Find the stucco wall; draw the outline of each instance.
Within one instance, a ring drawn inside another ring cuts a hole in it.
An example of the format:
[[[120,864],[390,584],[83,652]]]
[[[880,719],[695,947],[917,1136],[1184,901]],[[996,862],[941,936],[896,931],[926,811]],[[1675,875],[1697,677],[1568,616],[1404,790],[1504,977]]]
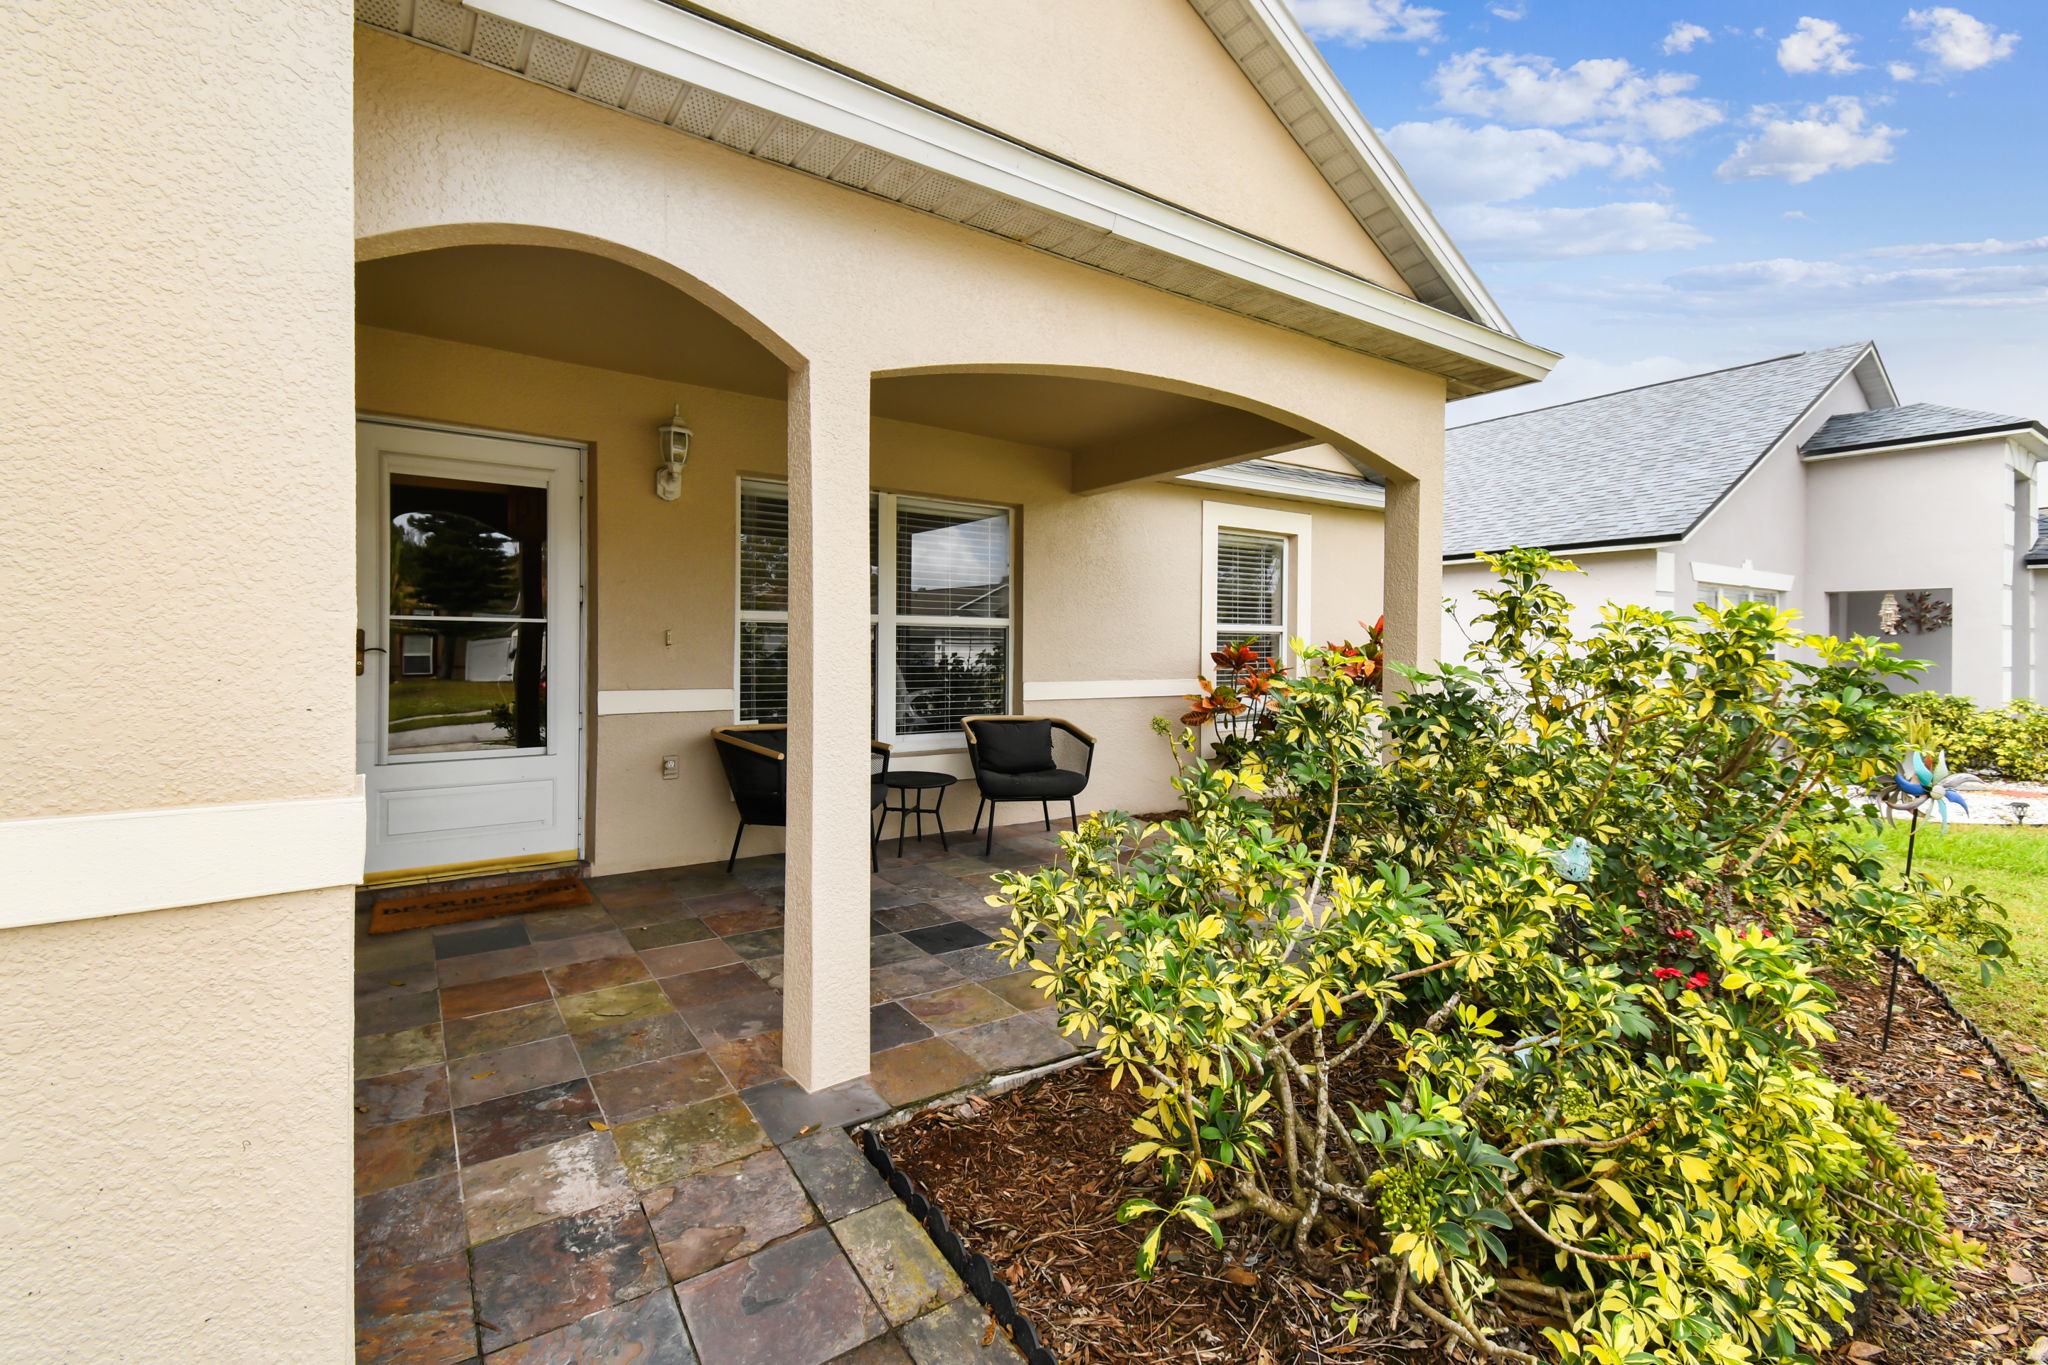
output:
[[[1826,596],[1813,593],[1809,565],[1806,475],[1798,448],[1835,414],[1867,410],[1868,403],[1853,373],[1843,375],[1724,499],[1676,551],[1675,604],[1682,608],[1716,597],[1711,584],[1704,584],[1696,563],[1739,568],[1748,565],[1761,572],[1788,575],[1794,581],[1779,605],[1801,612],[1800,628],[1824,633],[1828,620]]]
[[[327,0],[285,0],[252,14],[157,3],[122,7],[120,43],[70,5],[13,6],[0,37],[9,69],[8,134],[0,143],[0,197],[7,240],[7,344],[0,347],[9,520],[0,544],[0,660],[5,660],[8,723],[0,729],[0,815],[12,817],[334,794],[350,786],[352,696],[345,664],[354,614],[344,580],[354,557],[347,518],[321,515],[350,505],[349,16]]]
[[[0,1034],[0,1150],[5,1150],[0,1244],[0,1361],[210,1362],[237,1365],[352,1361],[350,1251],[351,891],[343,889],[12,930],[0,937],[0,979],[9,1023]]]
[[[1655,604],[1656,558],[1653,550],[1612,552],[1564,552],[1559,556],[1576,564],[1583,573],[1555,575],[1550,582],[1572,602],[1571,620],[1575,630],[1584,632],[1600,624],[1603,608],[1609,601],[1647,606]],[[1484,564],[1457,564],[1444,567],[1444,589],[1456,621],[1465,625],[1446,623],[1443,639],[1444,657],[1458,659],[1471,638],[1479,638],[1469,623],[1488,606],[1478,600],[1476,593],[1493,588],[1499,581]]]
[[[708,7],[735,21],[1080,165],[1411,295],[1405,284],[1187,0],[995,0],[966,4],[910,0],[865,0],[859,4],[820,4],[812,0],[720,0]],[[1056,98],[1048,98],[1048,73],[1058,73]]]
[[[736,481],[744,475],[782,476],[786,424],[782,402],[373,328],[358,334],[359,401],[366,412],[585,441],[592,447],[589,496],[594,630],[592,689],[725,689],[734,686],[733,628],[736,564]],[[1383,538],[1379,513],[1235,495],[1186,485],[1151,483],[1088,496],[1070,492],[1068,453],[899,421],[876,420],[872,433],[873,483],[886,490],[1008,505],[1019,517],[1017,655],[1020,684],[1194,677],[1202,608],[1202,503],[1218,500],[1311,515],[1311,638],[1352,637],[1381,610]],[[595,754],[592,847],[599,873],[723,859],[732,834],[731,804],[707,735],[729,713],[587,716]],[[1101,740],[1087,801],[1094,806],[1157,809],[1168,801],[1166,749],[1148,728],[1153,715],[1179,713],[1179,698],[1034,701],[1024,709],[1068,717]],[[696,434],[680,503],[662,503],[649,491],[653,427],[680,401]],[[940,753],[903,754],[897,764],[967,774],[957,744]],[[947,819],[964,828],[974,810],[970,782],[950,795]],[[750,833],[749,852],[779,848],[779,832]],[[663,755],[680,759],[680,778],[659,777]],[[1010,807],[1004,819],[1027,819],[1024,807]]]
[[[30,0],[0,24],[9,127],[0,144],[0,212],[7,239],[5,344],[0,346],[6,533],[0,537],[1,818],[338,796],[351,791],[350,14],[330,0],[219,8],[145,1],[103,10]],[[344,1362],[350,1353],[349,901],[339,889],[0,931],[0,990],[6,991],[1,1070],[0,1357],[10,1361]],[[126,874],[119,838],[109,838],[100,861]]]
[[[1955,591],[1950,684],[1955,691],[1995,705],[2008,697],[2010,662],[2008,579],[2012,571],[2011,529],[2014,475],[2003,440],[1982,440],[1915,452],[1878,453],[1808,463],[1809,574],[1814,594],[1945,588]],[[1903,528],[1931,528],[1939,554],[1900,556],[1897,542]]]

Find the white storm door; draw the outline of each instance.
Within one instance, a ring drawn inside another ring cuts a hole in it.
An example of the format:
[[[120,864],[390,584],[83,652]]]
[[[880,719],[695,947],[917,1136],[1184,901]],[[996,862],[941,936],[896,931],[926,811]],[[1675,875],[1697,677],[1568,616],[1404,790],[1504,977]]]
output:
[[[357,750],[369,807],[365,876],[506,862],[570,861],[580,856],[582,768],[582,447],[371,421],[358,427],[360,667]]]

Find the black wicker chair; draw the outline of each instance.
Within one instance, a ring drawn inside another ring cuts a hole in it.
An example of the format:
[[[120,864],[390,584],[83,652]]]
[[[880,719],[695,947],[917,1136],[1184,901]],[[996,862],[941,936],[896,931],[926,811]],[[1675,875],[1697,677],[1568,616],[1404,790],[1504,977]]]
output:
[[[735,864],[745,829],[750,825],[785,827],[787,814],[786,753],[788,727],[784,724],[756,724],[713,728],[711,733],[740,818],[726,866],[729,873]],[[872,741],[870,753],[881,761],[871,778],[871,813],[884,805],[891,746]],[[880,821],[871,831],[871,867],[877,867]]]
[[[1088,784],[1096,740],[1070,722],[1049,717],[984,715],[964,717],[961,722],[967,737],[967,753],[980,796],[974,828],[978,832],[984,809],[988,813],[989,828],[984,855],[992,853],[996,805],[1003,802],[1035,802],[1041,804],[1047,830],[1051,828],[1050,803],[1061,799],[1069,805],[1070,819],[1078,827],[1077,797]]]

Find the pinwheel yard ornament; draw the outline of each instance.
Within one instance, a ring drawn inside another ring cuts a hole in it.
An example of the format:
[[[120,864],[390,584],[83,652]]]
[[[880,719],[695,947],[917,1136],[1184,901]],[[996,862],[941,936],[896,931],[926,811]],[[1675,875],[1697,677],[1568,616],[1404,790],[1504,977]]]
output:
[[[1950,804],[1967,812],[1969,808],[1961,792],[1984,786],[1980,779],[1969,773],[1952,773],[1947,766],[1944,753],[1938,753],[1931,767],[1918,749],[1909,749],[1896,772],[1888,780],[1888,787],[1880,791],[1879,797],[1888,813],[1908,812],[1917,817],[1931,803],[1946,827]]]
[[[1932,803],[1946,828],[1950,803],[1966,811],[1968,807],[1960,791],[1984,786],[1981,780],[1971,773],[1952,773],[1947,766],[1944,752],[1938,752],[1931,767],[1917,748],[1908,749],[1898,769],[1876,793],[1889,818],[1904,810],[1911,818],[1903,876],[1910,886],[1917,841],[1918,826],[1925,807]],[[1891,961],[1880,1050],[1888,1050],[1895,1010],[1897,981],[1903,954],[1896,946],[1887,950]]]

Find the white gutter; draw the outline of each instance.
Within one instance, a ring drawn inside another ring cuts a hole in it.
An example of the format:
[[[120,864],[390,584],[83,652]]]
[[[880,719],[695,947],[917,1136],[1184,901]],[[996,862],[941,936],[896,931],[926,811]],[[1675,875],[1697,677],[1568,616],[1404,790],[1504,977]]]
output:
[[[693,13],[653,0],[468,0],[467,8],[686,83],[1054,215],[1498,372],[1495,387],[1542,378],[1558,360],[1557,353],[1451,314],[1160,200]]]

